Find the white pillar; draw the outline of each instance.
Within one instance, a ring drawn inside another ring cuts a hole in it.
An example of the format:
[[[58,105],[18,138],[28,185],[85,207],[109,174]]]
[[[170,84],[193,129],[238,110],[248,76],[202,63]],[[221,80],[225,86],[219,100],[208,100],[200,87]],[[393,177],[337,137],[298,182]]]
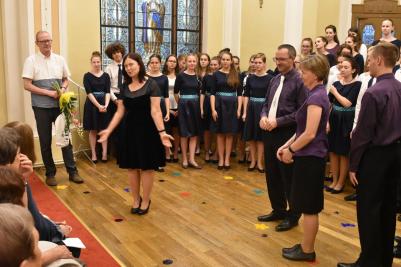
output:
[[[63,56],[66,60],[68,57],[68,31],[67,22],[68,24],[67,17],[67,0],[60,0],[59,5],[59,23],[60,43],[60,55]]]
[[[286,0],[285,10],[284,27],[284,36],[283,43],[291,44],[295,47],[298,47],[301,39],[302,39],[303,15],[303,0]]]
[[[340,43],[344,42],[348,34],[348,30],[351,26],[352,20],[352,5],[355,4],[363,4],[363,0],[350,0],[352,1],[346,0],[340,0],[339,24],[337,29],[337,33]]]
[[[240,50],[241,28],[241,11],[242,5],[241,0],[224,0],[223,36],[223,48],[227,47],[231,49],[232,54],[240,57]]]

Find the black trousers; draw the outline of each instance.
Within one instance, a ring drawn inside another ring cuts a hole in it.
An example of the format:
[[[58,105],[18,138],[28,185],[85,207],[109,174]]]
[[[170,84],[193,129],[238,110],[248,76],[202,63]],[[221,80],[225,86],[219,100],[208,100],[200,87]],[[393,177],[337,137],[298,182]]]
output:
[[[293,164],[285,164],[279,161],[276,156],[277,150],[290,138],[295,134],[295,127],[286,127],[284,128],[277,128],[270,132],[266,131],[263,132],[266,176],[267,189],[273,212],[286,215],[289,220],[296,221],[300,218],[300,214],[292,212],[291,207],[287,210],[290,195],[292,186],[293,170]]]
[[[56,174],[56,167],[53,158],[51,149],[52,137],[52,125],[60,114],[59,108],[45,108],[33,107],[39,138],[42,158],[46,169],[46,177],[54,177]],[[78,172],[77,170],[73,155],[72,145],[70,144],[62,149],[62,154],[65,166],[67,171],[70,175]]]
[[[388,267],[392,266],[393,258],[393,249],[396,221],[396,196],[397,184],[400,178],[401,150],[401,144],[398,143],[386,146],[374,147],[368,149],[363,156],[357,173],[357,177],[359,184],[357,188],[357,216],[361,247],[361,254],[358,261],[361,266],[367,266],[378,267],[376,266]]]

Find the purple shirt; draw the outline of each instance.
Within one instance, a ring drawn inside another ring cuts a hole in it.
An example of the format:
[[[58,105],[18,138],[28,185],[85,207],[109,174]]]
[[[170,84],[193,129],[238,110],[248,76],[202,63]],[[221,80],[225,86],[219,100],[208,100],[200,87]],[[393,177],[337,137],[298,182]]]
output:
[[[322,108],[322,113],[319,124],[316,134],[315,138],[308,144],[301,149],[295,152],[295,156],[314,156],[322,158],[326,157],[328,149],[328,140],[326,132],[326,126],[329,116],[330,103],[328,98],[326,89],[324,85],[318,85],[309,92],[309,96],[301,107],[297,112],[295,117],[297,125],[296,134],[296,139],[304,132],[306,128],[307,118],[307,110],[309,105],[314,105],[318,106]]]
[[[388,73],[377,77],[377,81],[375,85],[367,89],[362,99],[360,111],[356,128],[353,132],[351,141],[350,160],[350,171],[356,172],[363,155],[368,148],[374,146],[383,146],[391,144],[398,140],[401,136],[401,83],[395,79],[393,73]]]
[[[276,116],[277,127],[295,126],[295,113],[301,106],[305,101],[307,95],[307,91],[304,87],[303,82],[297,70],[293,69],[285,74],[285,79],[283,83],[283,87],[279,98]],[[276,91],[279,85],[282,74],[280,74],[272,78],[267,91],[264,104],[261,113],[261,117],[267,116]]]

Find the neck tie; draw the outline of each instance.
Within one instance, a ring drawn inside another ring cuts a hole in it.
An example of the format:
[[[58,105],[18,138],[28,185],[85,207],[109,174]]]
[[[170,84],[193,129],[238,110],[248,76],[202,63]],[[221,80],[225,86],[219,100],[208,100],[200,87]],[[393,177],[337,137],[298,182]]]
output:
[[[280,80],[280,82],[278,87],[274,95],[270,108],[268,115],[268,118],[276,118],[277,111],[279,99],[281,92],[282,92],[283,84],[285,77],[284,75],[281,75]]]
[[[121,89],[122,87],[122,78],[123,80],[122,69],[121,64],[118,64],[118,69],[119,67],[118,72],[118,88]]]

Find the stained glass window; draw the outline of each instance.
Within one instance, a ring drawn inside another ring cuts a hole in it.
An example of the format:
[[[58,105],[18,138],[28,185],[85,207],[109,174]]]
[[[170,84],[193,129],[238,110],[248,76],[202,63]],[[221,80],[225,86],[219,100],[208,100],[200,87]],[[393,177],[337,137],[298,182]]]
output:
[[[135,51],[142,55],[145,63],[151,54],[160,54],[163,60],[171,53],[178,54],[186,54],[190,52],[198,52],[201,48],[201,42],[202,0],[100,0],[101,8],[101,48],[103,52],[107,45],[115,41],[121,41],[128,51]],[[105,56],[103,56],[103,66],[109,64],[110,60]]]
[[[375,34],[375,30],[373,26],[374,25],[367,24],[369,25],[365,25],[362,32],[362,42],[366,45],[371,45],[374,40]]]

